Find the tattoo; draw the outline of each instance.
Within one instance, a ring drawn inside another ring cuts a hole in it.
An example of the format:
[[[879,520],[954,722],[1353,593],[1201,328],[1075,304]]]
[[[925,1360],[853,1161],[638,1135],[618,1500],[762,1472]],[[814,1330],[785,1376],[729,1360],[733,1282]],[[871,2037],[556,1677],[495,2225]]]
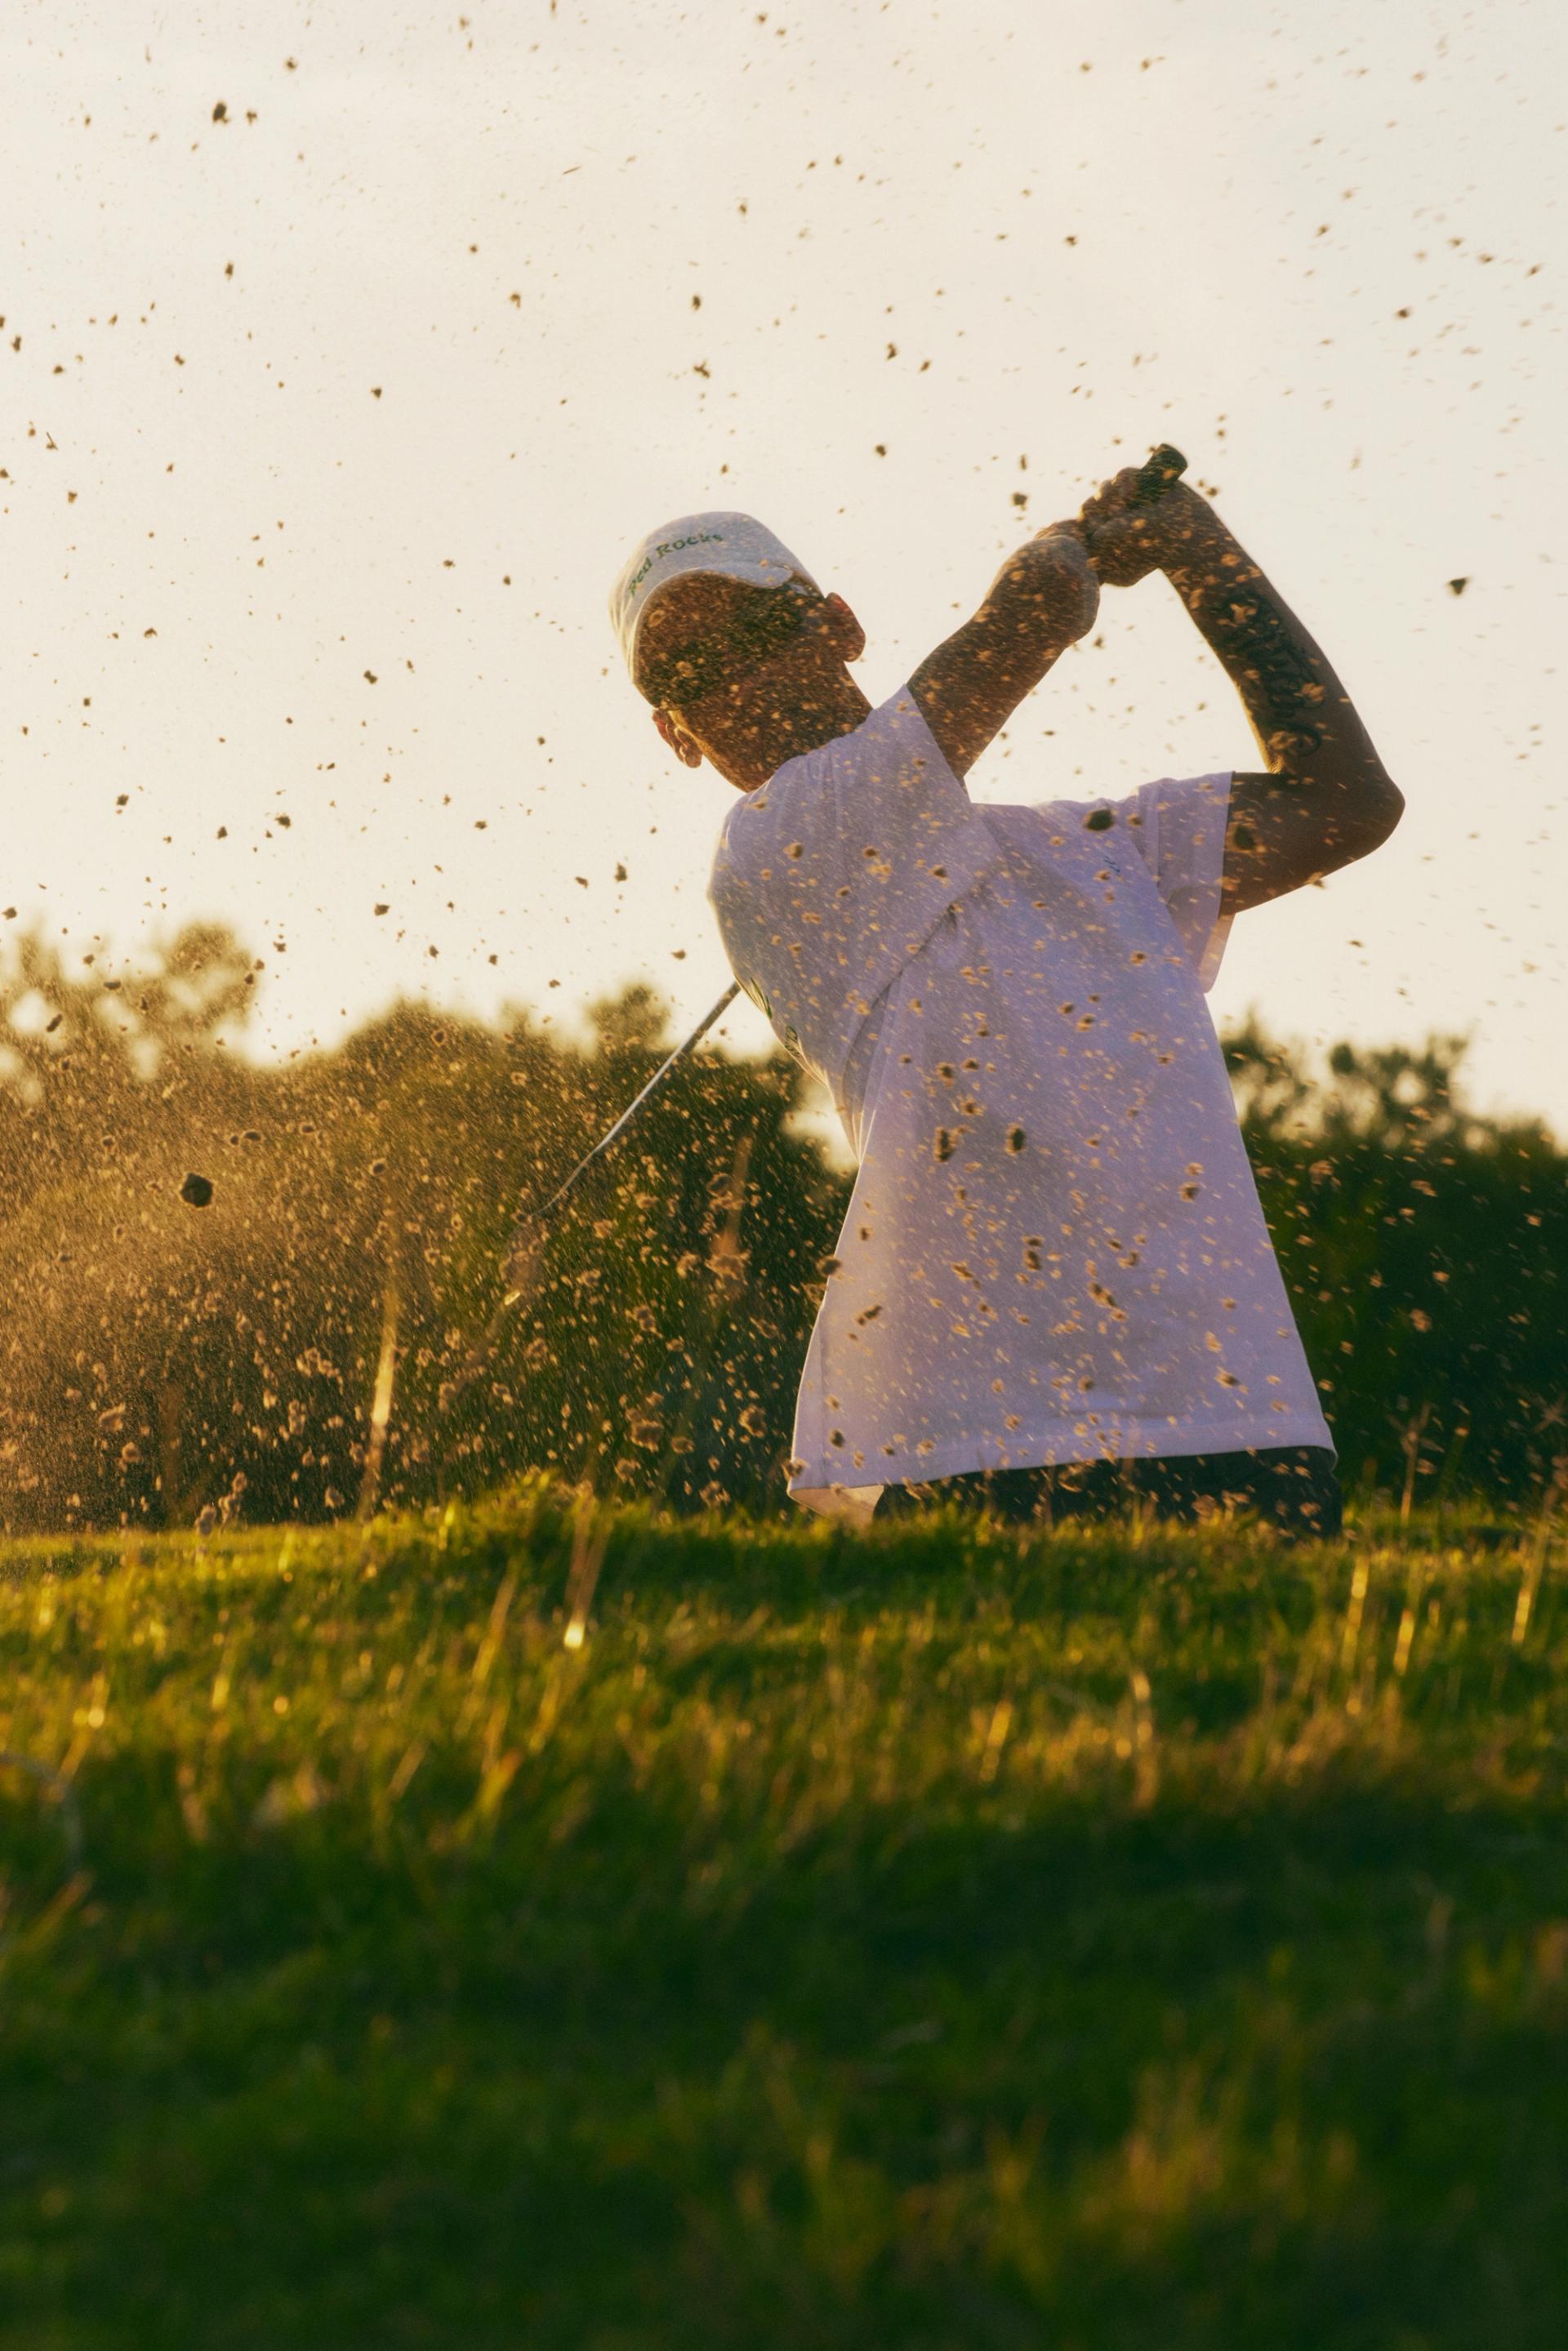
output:
[[[1285,758],[1318,748],[1326,730],[1314,707],[1325,699],[1325,687],[1283,613],[1266,595],[1233,596],[1227,590],[1210,605],[1207,635],[1241,691],[1251,716],[1270,751]]]

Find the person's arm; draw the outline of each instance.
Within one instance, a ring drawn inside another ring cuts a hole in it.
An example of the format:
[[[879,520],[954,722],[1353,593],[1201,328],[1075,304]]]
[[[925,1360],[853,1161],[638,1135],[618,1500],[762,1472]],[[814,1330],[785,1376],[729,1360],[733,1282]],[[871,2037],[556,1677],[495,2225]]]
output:
[[[1084,550],[1082,533],[1075,521],[1052,523],[1009,559],[974,616],[927,656],[908,680],[911,693],[953,772],[965,775],[1022,700],[1041,680],[1063,651],[1094,625],[1100,586]]]
[[[1087,503],[1082,514],[1091,560],[1107,584],[1128,585],[1156,567],[1164,571],[1238,690],[1267,764],[1266,771],[1234,772],[1226,844],[1222,911],[1228,915],[1270,900],[1354,862],[1384,843],[1397,824],[1405,804],[1341,682],[1314,641],[1206,500],[1180,482],[1143,511],[1125,510],[1126,486],[1137,477],[1130,468]]]

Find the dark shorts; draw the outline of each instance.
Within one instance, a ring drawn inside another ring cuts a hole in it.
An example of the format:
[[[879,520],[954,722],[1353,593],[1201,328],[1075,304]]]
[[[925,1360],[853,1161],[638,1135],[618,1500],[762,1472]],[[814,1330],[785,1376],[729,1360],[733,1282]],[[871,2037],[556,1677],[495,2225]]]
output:
[[[1293,1535],[1334,1536],[1342,1530],[1342,1496],[1328,1449],[1299,1447],[1182,1457],[1141,1458],[965,1474],[921,1484],[884,1488],[874,1514],[878,1520],[913,1516],[950,1502],[988,1513],[1009,1523],[1051,1526],[1107,1520],[1140,1508],[1156,1518],[1196,1523],[1229,1512],[1245,1512]]]

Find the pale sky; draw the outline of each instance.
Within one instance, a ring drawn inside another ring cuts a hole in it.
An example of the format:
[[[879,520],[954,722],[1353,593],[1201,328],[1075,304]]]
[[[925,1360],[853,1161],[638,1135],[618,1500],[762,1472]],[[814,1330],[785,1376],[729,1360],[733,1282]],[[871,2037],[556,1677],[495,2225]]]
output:
[[[329,1040],[400,993],[482,1011],[528,999],[569,1023],[583,999],[643,976],[693,1020],[728,978],[705,885],[729,788],[672,762],[621,671],[604,606],[610,580],[644,528],[709,505],[757,511],[866,622],[865,690],[879,702],[981,596],[1006,549],[1166,438],[1340,671],[1409,808],[1395,841],[1360,868],[1238,922],[1212,1006],[1313,1041],[1470,1029],[1479,1098],[1568,1119],[1565,995],[1563,186],[1568,31],[1547,0],[1460,7],[1200,0],[813,0],[807,5],[466,0],[465,13],[392,5],[30,5],[13,0],[0,30],[7,100],[0,373],[7,905],[120,954],[196,914],[226,918],[264,958],[258,1050]],[[1260,763],[1239,701],[1164,580],[1104,594],[1095,642],[1067,655],[970,778],[978,798],[1041,800]],[[766,1036],[748,1007],[727,1029],[747,1048]]]

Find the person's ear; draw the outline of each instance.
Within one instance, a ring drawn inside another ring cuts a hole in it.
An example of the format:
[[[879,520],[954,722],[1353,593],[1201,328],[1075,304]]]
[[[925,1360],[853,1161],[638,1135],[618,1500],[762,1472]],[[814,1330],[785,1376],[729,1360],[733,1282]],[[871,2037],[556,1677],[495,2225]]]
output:
[[[842,661],[848,664],[859,660],[865,651],[866,638],[864,630],[846,601],[835,592],[829,592],[824,601],[831,618],[829,635],[834,651]]]
[[[661,738],[685,765],[695,768],[702,764],[704,754],[695,738],[688,734],[670,714],[662,708],[655,707],[652,714],[656,729]]]

